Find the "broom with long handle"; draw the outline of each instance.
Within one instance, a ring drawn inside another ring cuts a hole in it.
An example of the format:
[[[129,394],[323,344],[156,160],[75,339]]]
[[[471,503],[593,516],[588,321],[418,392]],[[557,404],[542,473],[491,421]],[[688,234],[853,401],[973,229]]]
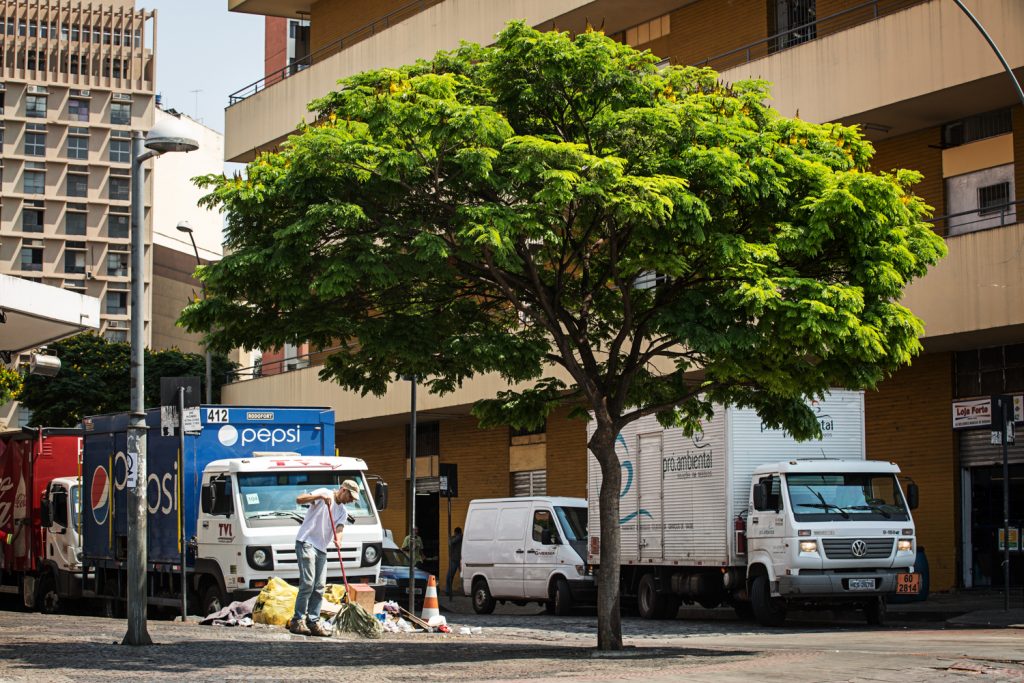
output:
[[[340,547],[340,541],[333,515],[332,504],[325,502],[328,506],[328,511],[332,526],[332,531],[342,571],[345,588],[344,603],[329,622],[333,629],[338,620],[344,613],[346,618],[342,625],[342,630],[355,632],[366,637],[379,637],[380,633],[379,623],[376,618],[359,605],[351,600],[349,586]]]

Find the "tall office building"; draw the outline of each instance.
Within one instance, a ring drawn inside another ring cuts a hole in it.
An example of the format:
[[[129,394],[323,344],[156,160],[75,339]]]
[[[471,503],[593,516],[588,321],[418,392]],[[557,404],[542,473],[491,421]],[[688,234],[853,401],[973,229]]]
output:
[[[894,461],[920,486],[922,503],[915,515],[930,565],[932,589],[993,585],[1001,582],[1002,473],[999,448],[989,442],[989,431],[960,431],[951,416],[960,402],[999,393],[1024,394],[1024,270],[1021,266],[1024,225],[1018,218],[1017,186],[1024,184],[1024,110],[997,58],[968,18],[949,0],[511,0],[502,3],[474,0],[227,0],[230,10],[270,16],[266,78],[238,88],[226,113],[225,158],[243,162],[283,141],[303,115],[308,102],[335,88],[337,79],[368,69],[403,65],[466,40],[487,44],[509,19],[524,19],[533,27],[580,32],[589,24],[622,41],[678,64],[711,65],[727,83],[755,76],[772,82],[773,104],[782,114],[816,122],[858,123],[877,148],[873,169],[915,168],[926,176],[916,191],[935,208],[935,230],[946,239],[950,256],[907,290],[903,302],[925,321],[924,354],[866,396],[867,457]],[[461,497],[452,501],[453,525],[460,525],[470,498],[539,492],[562,495],[586,494],[585,426],[558,414],[537,434],[477,429],[468,405],[504,387],[484,376],[446,397],[420,397],[420,495],[416,503],[420,530],[445,563],[445,512],[436,495],[439,464],[457,464]],[[405,386],[397,385],[380,401],[347,393],[318,381],[318,367],[295,367],[294,371],[236,384],[225,394],[235,403],[312,403],[336,407],[338,445],[392,482],[393,507],[385,512],[385,523],[404,535],[404,481],[407,477]],[[1024,4],[1017,0],[967,1],[1019,75],[1024,69]],[[1011,528],[1024,526],[1024,446],[1010,448]],[[308,32],[308,42],[295,45],[293,62],[280,63],[288,21]],[[1024,560],[1012,564],[1015,585],[1024,585]]]

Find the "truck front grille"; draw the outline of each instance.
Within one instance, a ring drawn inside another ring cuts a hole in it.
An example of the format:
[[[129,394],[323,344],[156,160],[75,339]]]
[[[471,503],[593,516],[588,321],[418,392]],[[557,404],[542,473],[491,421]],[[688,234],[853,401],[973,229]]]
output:
[[[822,539],[826,558],[837,560],[857,560],[884,559],[890,557],[896,538],[846,538],[842,539]],[[855,546],[865,549],[863,554],[855,554]]]
[[[294,547],[289,548],[275,548],[274,553],[275,566],[290,568],[297,567],[298,563]],[[341,553],[344,560],[347,564],[358,564],[360,560],[359,550],[359,546],[342,546]],[[327,548],[326,563],[328,567],[335,566],[339,566],[336,546],[332,545]]]

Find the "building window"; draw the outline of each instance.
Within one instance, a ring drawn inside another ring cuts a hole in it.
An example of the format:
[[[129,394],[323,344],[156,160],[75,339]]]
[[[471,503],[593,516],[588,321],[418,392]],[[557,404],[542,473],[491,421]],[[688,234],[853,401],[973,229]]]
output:
[[[46,136],[45,132],[26,132],[24,143],[24,154],[27,156],[45,156],[46,146]]]
[[[957,352],[954,359],[956,380],[955,394],[957,398],[963,398],[1024,392],[1024,344],[1014,344]]]
[[[131,121],[131,103],[112,102],[110,112],[110,123],[114,125],[130,125]]]
[[[85,242],[71,241],[66,243],[65,250],[64,273],[83,274],[86,272],[86,257]]]
[[[89,122],[89,100],[83,99],[69,99],[69,117],[71,121]]]
[[[129,215],[112,214],[108,216],[108,237],[113,238],[129,238]]]
[[[86,285],[85,280],[78,280],[66,279],[63,284],[63,288],[72,291],[84,294],[86,291]]]
[[[943,126],[943,146],[948,147],[954,147],[990,137],[1011,133],[1012,129],[1011,109],[1007,108],[972,116],[956,121],[948,123]]]
[[[111,276],[128,277],[129,254],[118,252],[110,252],[107,258],[107,275]]]
[[[26,99],[26,117],[33,118],[46,118],[47,98],[45,95],[28,95]]]
[[[23,242],[20,257],[20,268],[24,271],[42,271],[43,257],[43,246],[41,240],[27,240]]]
[[[45,171],[27,170],[24,173],[24,194],[44,194],[45,190]]]
[[[87,197],[88,191],[88,176],[77,173],[69,173],[67,176],[67,195],[73,197]]]
[[[111,139],[109,150],[109,161],[116,163],[130,163],[130,140]]]
[[[513,472],[511,475],[511,483],[512,495],[516,497],[542,496],[547,494],[546,483],[546,470],[534,470],[530,471]]]
[[[127,331],[123,330],[116,330],[108,329],[103,333],[103,337],[109,342],[116,343],[123,343],[128,342]]]
[[[67,155],[69,159],[82,160],[88,159],[89,137],[80,135],[68,136]]]
[[[1006,210],[1006,206],[1009,202],[1010,192],[1010,185],[1008,181],[978,188],[978,200],[979,214],[984,215]]]
[[[114,200],[129,200],[130,196],[130,180],[127,178],[111,177],[109,180],[109,199]]]
[[[427,422],[425,423],[417,423],[417,445],[416,449],[417,457],[440,455],[439,422]],[[410,451],[409,425],[406,425],[406,456],[408,459]]]
[[[41,208],[24,208],[22,212],[22,232],[35,232],[39,233],[43,232],[44,218],[44,210]]]
[[[69,235],[86,235],[86,230],[87,216],[85,213],[73,212],[67,212],[65,216],[65,233]]]
[[[773,37],[769,44],[769,51],[774,52],[812,40],[816,37],[816,0],[769,0],[769,29]]]
[[[107,314],[123,315],[127,315],[128,296],[128,292],[107,292],[105,299],[105,309]]]

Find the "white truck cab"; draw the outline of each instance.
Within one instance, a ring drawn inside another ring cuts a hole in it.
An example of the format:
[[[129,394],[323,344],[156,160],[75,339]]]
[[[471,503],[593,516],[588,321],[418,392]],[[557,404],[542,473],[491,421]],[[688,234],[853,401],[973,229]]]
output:
[[[854,601],[862,604],[869,623],[884,622],[885,596],[900,593],[917,593],[920,577],[913,572],[916,555],[915,529],[910,510],[916,506],[917,490],[912,483],[905,498],[898,480],[899,467],[892,463],[858,460],[798,459],[759,466],[754,471],[747,520],[747,585],[753,612],[763,624],[781,623],[788,601]]]
[[[274,453],[260,456],[213,461],[204,469],[195,543],[195,572],[222,577],[225,593],[240,597],[260,591],[274,575],[298,586],[299,576],[295,548],[296,532],[306,513],[306,507],[296,504],[296,496],[320,488],[337,489],[344,480],[353,479],[360,485],[361,493],[355,501],[345,505],[353,519],[338,536],[347,581],[377,583],[384,536],[376,508],[386,506],[386,496],[371,494],[365,477],[366,465],[362,459],[346,457],[304,456]],[[327,551],[328,583],[342,583],[342,570],[333,542]],[[216,598],[224,598],[208,587],[201,598],[204,609],[212,610]]]

